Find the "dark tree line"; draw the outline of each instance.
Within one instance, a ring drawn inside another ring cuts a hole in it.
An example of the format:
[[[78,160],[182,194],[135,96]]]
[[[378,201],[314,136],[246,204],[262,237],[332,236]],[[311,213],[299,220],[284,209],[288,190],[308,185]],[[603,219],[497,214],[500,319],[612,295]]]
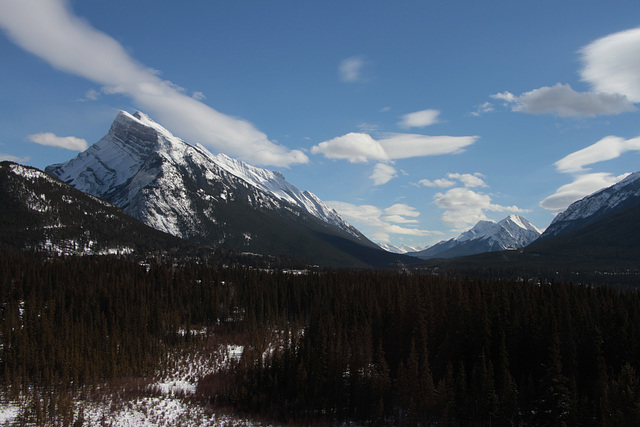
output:
[[[298,286],[296,300],[308,317],[301,338],[267,360],[248,354],[236,371],[236,382],[226,396],[242,408],[295,422],[348,420],[353,419],[374,424],[415,425],[636,425],[640,420],[639,356],[640,352],[640,297],[637,292],[620,292],[610,288],[590,288],[559,283],[542,285],[501,280],[479,280],[377,272],[334,272],[305,278]],[[246,313],[259,312],[272,294],[270,286],[253,289]]]
[[[640,295],[634,291],[621,291],[608,287],[595,288],[562,283],[540,284],[506,279],[448,277],[380,271],[320,271],[302,275],[188,260],[180,263],[148,262],[116,257],[50,257],[29,253],[4,251],[0,255],[0,379],[6,393],[21,394],[54,389],[57,396],[113,378],[149,375],[157,370],[168,347],[187,345],[190,329],[224,325],[250,337],[241,360],[223,380],[203,379],[198,389],[201,395],[268,418],[295,423],[337,423],[350,420],[377,425],[640,425]],[[281,341],[269,347],[275,330]]]

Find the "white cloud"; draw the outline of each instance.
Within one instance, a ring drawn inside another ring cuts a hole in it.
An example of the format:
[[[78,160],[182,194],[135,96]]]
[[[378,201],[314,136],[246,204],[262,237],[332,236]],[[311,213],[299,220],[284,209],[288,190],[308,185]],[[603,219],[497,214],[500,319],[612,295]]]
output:
[[[427,236],[441,233],[415,228],[403,227],[396,224],[415,223],[412,219],[420,215],[413,207],[403,204],[396,204],[385,209],[381,209],[371,205],[357,205],[345,202],[335,201],[328,201],[327,204],[359,229],[364,231],[373,239],[377,241],[388,242],[391,234],[422,236]]]
[[[454,181],[443,178],[439,179],[433,180],[424,179],[420,180],[419,184],[424,186],[427,187],[432,187],[447,188],[456,185],[456,182]]]
[[[446,188],[456,186],[457,181],[461,183],[466,187],[489,187],[483,180],[484,176],[479,173],[470,174],[448,173],[446,178],[442,178],[434,180],[423,179],[419,181],[419,184],[428,187],[433,187]]]
[[[630,101],[635,103],[640,102],[640,27],[612,34],[596,40],[580,50],[583,67],[580,72],[581,78],[590,84],[595,91],[606,93],[614,93],[625,95]]]
[[[88,148],[88,144],[86,140],[72,136],[62,137],[56,136],[55,134],[47,132],[48,133],[41,133],[29,135],[27,138],[31,141],[41,145],[43,145],[63,148],[65,149],[77,151],[83,151]]]
[[[460,187],[451,189],[444,193],[437,193],[434,197],[435,204],[440,208],[445,210],[442,216],[443,223],[456,229],[462,229],[475,224],[479,221],[487,219],[484,211],[503,212],[510,212],[517,213],[526,211],[514,206],[504,206],[492,203],[490,195],[476,192],[467,188]]]
[[[94,101],[98,100],[100,96],[100,92],[94,89],[90,89],[85,93],[85,97],[80,101]]]
[[[591,145],[568,155],[555,163],[556,168],[559,172],[570,173],[582,172],[586,170],[585,166],[599,162],[617,158],[627,151],[640,151],[640,137],[633,138],[628,140],[614,136],[608,136]]]
[[[460,153],[464,151],[464,148],[474,143],[479,138],[475,136],[429,136],[425,135],[392,133],[384,134],[382,139],[376,140],[368,134],[352,132],[348,134],[322,142],[310,149],[313,154],[322,154],[331,159],[344,159],[354,163],[372,161],[387,161],[395,159]]]
[[[495,109],[492,103],[487,101],[477,107],[475,111],[471,112],[471,116],[472,115],[477,117],[485,113],[491,112],[495,110]]]
[[[206,97],[202,92],[198,91],[194,91],[191,96],[195,99],[201,101],[205,99],[206,99]]]
[[[378,186],[385,184],[398,175],[396,169],[389,165],[383,163],[379,163],[375,165],[373,174],[369,177],[374,181],[374,185]]]
[[[507,91],[504,92],[491,95],[491,99],[492,98],[504,101],[506,106],[507,105],[516,102],[517,102],[517,97],[511,93]]]
[[[8,154],[0,152],[0,161],[9,161],[17,163],[23,163],[29,160],[30,158],[31,157],[26,157],[22,158]]]
[[[157,71],[147,68],[131,57],[115,39],[91,26],[88,22],[74,15],[65,0],[23,0],[19,1],[1,0],[0,26],[17,45],[43,59],[59,70],[82,77],[104,86],[103,93],[118,93],[130,96],[140,108],[153,115],[164,126],[180,137],[256,164],[287,167],[292,164],[308,162],[308,157],[300,150],[292,150],[271,141],[248,121],[223,114],[189,96],[185,95],[180,87],[159,77]]]
[[[385,209],[384,208],[384,213],[390,215],[402,216],[417,217],[421,214],[413,207],[403,203],[399,203],[391,206]]]
[[[432,109],[428,109],[424,110],[411,113],[404,115],[398,125],[403,128],[421,127],[425,127],[439,122],[438,118],[440,111]]]
[[[449,173],[446,178],[459,180],[466,187],[489,187],[483,180],[484,176],[479,173],[471,174]]]
[[[385,221],[402,224],[405,224],[418,223],[418,220],[406,218],[400,215],[386,215],[381,218]]]
[[[366,133],[357,133],[353,132],[345,135],[322,142],[317,145],[312,147],[311,152],[314,154],[322,154],[326,157],[332,159],[342,159],[347,160],[352,163],[365,162],[372,160],[382,161],[390,159],[381,144]]]
[[[391,159],[398,159],[449,154],[457,154],[463,152],[466,147],[476,142],[479,136],[432,136],[416,134],[393,133],[384,135],[385,137],[379,140],[380,144]]]
[[[610,173],[603,172],[597,173],[584,173],[589,170],[588,165],[617,158],[629,151],[640,151],[640,137],[626,140],[615,136],[608,136],[589,146],[568,155],[554,163],[558,172],[573,174],[573,181],[557,189],[555,193],[541,201],[539,205],[546,209],[558,212],[564,210],[572,203],[599,190],[611,186],[624,178],[629,174],[624,174],[616,176]]]
[[[565,210],[570,204],[587,196],[599,190],[613,185],[630,174],[625,174],[617,176],[607,173],[592,173],[590,174],[585,174],[575,177],[574,181],[558,188],[554,194],[544,199],[539,204],[542,208],[558,212]]]
[[[534,114],[545,114],[550,113],[562,117],[593,117],[599,115],[612,115],[637,110],[625,95],[614,93],[588,92],[575,92],[570,85],[559,83],[551,87],[542,87],[516,96],[508,92],[491,95],[492,98],[503,100],[507,104],[511,106],[512,111],[522,112]]]
[[[340,62],[338,68],[338,73],[340,78],[343,82],[352,83],[359,82],[363,81],[362,71],[365,64],[365,60],[363,56],[354,56],[345,59]]]

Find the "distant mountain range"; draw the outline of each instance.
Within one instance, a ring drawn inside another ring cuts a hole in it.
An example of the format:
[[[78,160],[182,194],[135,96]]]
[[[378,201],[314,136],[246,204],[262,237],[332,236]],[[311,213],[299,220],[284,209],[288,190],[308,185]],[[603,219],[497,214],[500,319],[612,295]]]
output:
[[[398,246],[393,245],[388,243],[377,243],[381,248],[391,253],[404,254],[410,253],[417,252],[423,249],[419,247],[407,245],[405,244]]]
[[[254,167],[222,154],[214,155],[200,145],[189,145],[139,111],[132,115],[123,111],[118,114],[109,131],[103,138],[73,159],[47,167],[46,172],[78,189],[118,206],[131,216],[156,229],[207,247],[220,247],[262,254],[283,255],[327,266],[384,267],[409,259],[382,250],[310,192],[302,192],[286,181],[280,173]]]
[[[186,252],[208,248],[224,248],[234,251],[293,258],[306,263],[332,267],[385,267],[415,264],[418,257],[431,265],[506,265],[583,266],[587,268],[614,266],[640,268],[640,172],[633,173],[618,183],[575,202],[559,215],[543,233],[523,217],[512,215],[498,222],[482,221],[457,237],[421,250],[407,246],[376,245],[310,192],[298,190],[279,173],[251,166],[222,154],[214,155],[201,146],[184,142],[142,113],[121,112],[103,138],[73,159],[46,168],[47,173],[11,162],[0,162],[0,246],[74,254],[93,254],[168,251]]]
[[[490,252],[519,249],[535,241],[541,234],[540,230],[523,217],[516,215],[511,215],[499,222],[489,221],[479,221],[474,227],[455,238],[440,242],[421,251],[408,253],[408,254],[422,259],[445,258],[452,258]]]
[[[565,271],[619,271],[640,270],[640,172],[636,172],[610,187],[600,190],[573,203],[563,212],[558,215],[540,237],[521,249],[517,250],[484,253],[452,259],[429,260],[429,265],[452,268],[468,268],[529,269],[534,268],[538,270],[561,269]]]

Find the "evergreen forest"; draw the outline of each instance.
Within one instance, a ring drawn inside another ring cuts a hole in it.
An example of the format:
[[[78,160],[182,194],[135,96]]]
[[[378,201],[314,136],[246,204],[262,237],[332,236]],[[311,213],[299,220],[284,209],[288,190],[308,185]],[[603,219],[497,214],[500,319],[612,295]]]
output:
[[[338,270],[296,271],[283,269],[250,267],[231,262],[197,260],[161,261],[109,256],[56,256],[7,250],[0,253],[0,380],[4,396],[37,395],[38,407],[30,409],[35,424],[66,410],[68,397],[123,378],[143,378],[162,368],[165,354],[172,348],[204,344],[203,331],[208,340],[232,333],[246,337],[242,357],[226,369],[199,379],[195,399],[207,406],[230,408],[266,421],[288,425],[375,425],[528,426],[559,425],[601,426],[640,425],[640,295],[636,290],[529,279],[483,277],[460,274],[437,275],[428,271]]]

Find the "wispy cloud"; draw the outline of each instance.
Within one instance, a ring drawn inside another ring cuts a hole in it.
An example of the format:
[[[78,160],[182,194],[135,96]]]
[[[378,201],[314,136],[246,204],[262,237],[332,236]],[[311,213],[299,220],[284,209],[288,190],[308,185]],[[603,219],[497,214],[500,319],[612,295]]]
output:
[[[353,163],[373,161],[387,161],[397,159],[461,153],[468,146],[476,142],[479,136],[432,136],[416,134],[394,133],[381,134],[382,138],[377,140],[365,133],[357,133],[353,132],[318,144],[312,147],[311,152],[315,154],[323,154],[326,158],[337,159],[343,159]]]
[[[355,83],[364,81],[363,73],[363,69],[366,63],[366,62],[363,56],[352,56],[341,61],[338,66],[338,74],[341,81],[348,83]]]
[[[477,136],[433,136],[417,134],[389,133],[384,135],[379,141],[391,159],[397,159],[452,154],[458,154],[464,152],[465,148],[475,143],[480,138]]]
[[[62,137],[56,136],[55,134],[47,132],[47,133],[32,134],[27,137],[30,141],[41,145],[57,147],[77,151],[83,151],[88,148],[88,144],[86,140],[72,136]]]
[[[568,155],[553,164],[558,172],[572,175],[573,181],[560,187],[550,196],[541,201],[539,205],[546,209],[558,212],[564,210],[572,203],[599,190],[611,186],[624,178],[629,174],[615,175],[606,172],[594,173],[586,173],[591,169],[586,166],[617,158],[629,151],[640,151],[640,137],[626,140],[616,136],[607,136],[593,144]]]
[[[352,132],[345,135],[337,137],[327,141],[322,142],[312,147],[311,153],[316,154],[322,154],[326,157],[332,159],[340,159],[347,160],[352,163],[361,163],[373,160],[378,161],[391,160],[380,143],[371,137],[368,133]]]
[[[590,84],[594,91],[605,93],[617,93],[625,96],[632,102],[636,103],[640,102],[640,27],[615,33],[596,40],[580,50],[583,66],[580,72],[582,80]]]
[[[93,89],[91,89],[86,92],[84,97],[79,100],[82,101],[95,101],[99,99],[101,95],[100,91]]]
[[[191,97],[199,101],[205,100],[206,98],[206,97],[202,92],[198,91],[193,91]]]
[[[387,164],[383,163],[379,163],[375,165],[373,174],[369,177],[374,181],[374,185],[378,186],[385,184],[398,175],[398,174],[395,168]]]
[[[494,106],[491,102],[487,101],[477,106],[475,111],[471,112],[471,116],[472,115],[477,117],[483,114],[491,112],[495,110]]]
[[[559,160],[554,164],[557,170],[562,173],[574,173],[583,172],[588,169],[584,167],[592,164],[617,158],[626,152],[631,151],[640,151],[640,137],[638,137],[626,140],[622,138],[614,136],[608,136],[585,148],[572,153]]]
[[[447,188],[455,186],[458,182],[462,183],[466,187],[489,187],[484,181],[484,176],[479,173],[470,174],[450,173],[446,177],[433,180],[425,179],[420,180],[418,184],[426,187]]]
[[[31,158],[29,157],[23,157],[23,158],[8,154],[0,152],[0,161],[9,161],[17,163],[23,163],[29,160]]]
[[[570,85],[559,83],[551,87],[541,87],[517,96],[507,91],[490,96],[495,99],[501,100],[514,111],[535,114],[554,114],[561,117],[594,117],[598,115],[613,115],[636,110],[636,108],[625,95],[617,93],[585,92],[578,92],[572,89]]]
[[[418,217],[419,213],[412,207],[405,204],[396,204],[386,208],[382,209],[372,205],[356,205],[351,203],[336,201],[328,201],[327,204],[334,209],[342,216],[361,230],[366,229],[371,230],[367,234],[377,241],[384,242],[389,242],[391,234],[401,235],[424,236],[428,236],[442,233],[411,227],[405,227],[397,224],[410,224],[416,222],[414,218]]]
[[[175,134],[188,140],[199,142],[208,147],[243,159],[256,164],[287,167],[292,164],[308,162],[308,158],[301,150],[292,150],[271,141],[250,122],[223,114],[196,99],[185,94],[179,86],[158,76],[158,72],[144,66],[130,56],[116,40],[91,26],[87,21],[74,15],[66,0],[23,0],[19,1],[1,0],[0,26],[17,45],[46,61],[56,69],[82,77],[103,86],[103,94],[117,93],[129,96],[139,107],[152,115]]]
[[[611,186],[620,181],[629,175],[628,173],[617,176],[607,173],[589,173],[576,176],[573,182],[562,186],[557,189],[555,193],[541,201],[539,205],[543,208],[553,211],[558,212],[565,210],[570,204],[601,189]]]
[[[439,122],[438,118],[440,111],[432,109],[427,109],[425,110],[419,111],[407,114],[402,116],[401,120],[397,125],[403,128],[424,127],[432,125]]]

